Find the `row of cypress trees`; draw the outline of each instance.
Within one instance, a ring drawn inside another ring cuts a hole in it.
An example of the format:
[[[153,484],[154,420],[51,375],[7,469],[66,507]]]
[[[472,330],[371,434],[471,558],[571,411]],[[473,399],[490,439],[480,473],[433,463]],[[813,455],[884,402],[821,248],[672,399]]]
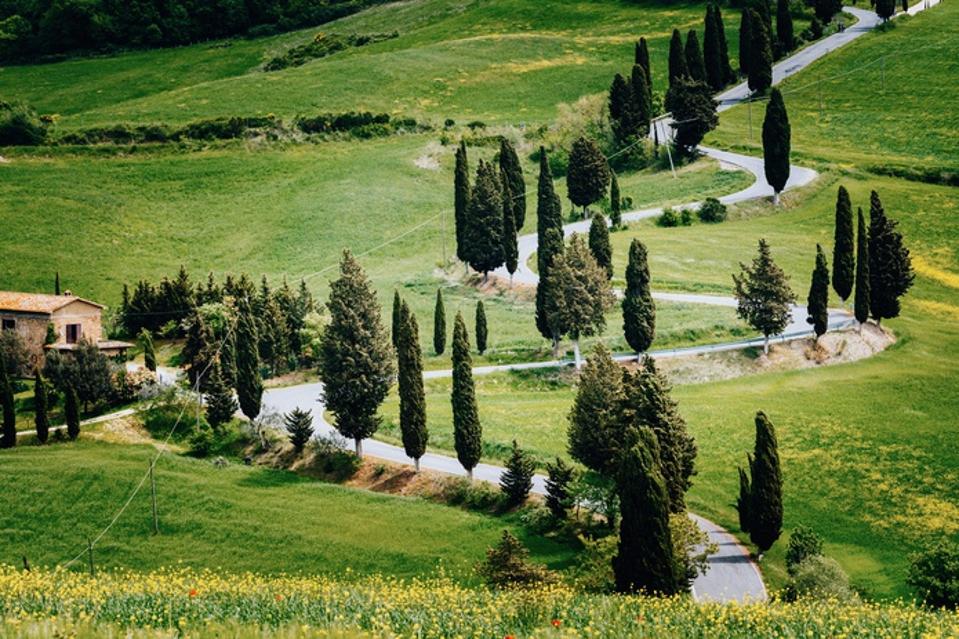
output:
[[[435,355],[441,355],[446,350],[446,320],[445,307],[441,289],[437,289],[433,318],[433,346]],[[485,306],[482,300],[478,300],[475,309],[475,332],[477,351],[483,355],[487,349],[489,332]],[[398,291],[395,291],[392,308],[392,324],[391,337],[394,348],[399,348],[399,340],[402,330],[402,317],[404,302],[401,298]]]
[[[14,448],[17,442],[16,409],[13,387],[8,375],[2,353],[0,353],[0,407],[2,407],[2,428],[0,428],[0,448]],[[38,367],[35,372],[34,385],[34,418],[36,437],[39,444],[45,444],[48,440],[51,427],[49,417],[50,402],[49,385]],[[80,419],[79,402],[76,391],[69,383],[64,390],[64,415],[67,433],[70,440],[75,440],[80,434]]]

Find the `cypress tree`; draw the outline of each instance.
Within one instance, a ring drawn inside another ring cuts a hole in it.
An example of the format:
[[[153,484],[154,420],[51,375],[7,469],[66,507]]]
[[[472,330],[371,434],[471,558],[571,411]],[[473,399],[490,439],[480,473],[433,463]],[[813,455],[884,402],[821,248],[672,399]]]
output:
[[[627,84],[629,94],[626,104],[615,131],[621,144],[631,143],[638,139],[643,139],[648,136],[652,109],[650,92],[646,82],[644,69],[638,65],[634,65],[630,80]]]
[[[678,29],[673,29],[669,47],[668,74],[670,87],[678,79],[689,76],[689,72],[687,67],[685,53],[681,36]]]
[[[559,356],[558,351],[559,342],[568,330],[568,310],[566,304],[566,293],[571,284],[572,278],[572,273],[565,256],[562,238],[558,231],[552,230],[547,232],[548,246],[557,246],[555,250],[551,248],[551,252],[554,256],[545,275],[540,275],[537,292],[538,300],[542,298],[542,320],[546,326],[546,334],[551,338],[555,358]],[[541,319],[538,315],[537,322]]]
[[[235,346],[236,346],[236,389],[240,407],[244,415],[252,421],[259,415],[262,399],[263,387],[260,369],[260,361],[257,345],[258,341],[256,324],[251,307],[247,298],[242,298],[238,310]]]
[[[478,415],[472,371],[472,362],[466,326],[461,314],[457,313],[454,323],[452,350],[453,369],[451,402],[452,406],[454,434],[454,445],[458,459],[472,480],[473,467],[479,462],[482,451],[482,430]]]
[[[55,295],[60,297],[61,293],[61,289],[60,276],[59,271],[55,271]]]
[[[772,18],[770,10],[770,0],[754,0],[753,5],[753,9],[758,15],[764,25],[771,42],[773,37],[772,24]]]
[[[854,252],[855,244],[852,209],[849,195],[845,187],[839,186],[836,205],[832,279],[833,288],[841,300],[845,302],[852,292],[856,269]]]
[[[777,0],[776,30],[777,46],[780,56],[785,55],[795,48],[795,41],[792,17],[790,12],[788,0]]]
[[[381,309],[371,284],[362,268],[349,251],[345,249],[340,265],[340,277],[332,283],[327,306],[330,312],[330,321],[324,332],[320,345],[319,362],[320,377],[324,385],[323,396],[327,409],[334,415],[334,426],[342,435],[355,441],[357,455],[362,456],[362,440],[376,432],[381,421],[376,411],[388,393],[394,373],[390,342],[381,321]]]
[[[703,58],[706,82],[715,92],[720,90],[726,85],[726,70],[724,69],[720,50],[720,39],[718,31],[719,27],[715,18],[716,8],[715,4],[711,3],[707,5],[704,25]]]
[[[619,134],[620,123],[626,110],[631,107],[629,103],[632,98],[631,89],[629,83],[621,74],[617,73],[614,77],[609,91],[608,108],[611,121],[617,129],[617,134]]]
[[[200,390],[206,390],[205,384],[207,380],[203,375],[207,370],[216,354],[216,349],[214,344],[215,338],[212,330],[198,310],[194,307],[189,317],[186,339],[180,355],[180,361],[186,364],[187,378],[192,388],[200,384]]]
[[[821,247],[818,243],[815,265],[812,275],[810,288],[807,300],[807,322],[813,326],[817,339],[828,330],[828,306],[829,272],[826,259]]]
[[[687,71],[692,79],[702,82],[706,82],[706,73],[703,54],[699,44],[698,37],[696,31],[691,29],[688,33],[684,51],[686,62]]]
[[[595,142],[584,137],[580,137],[574,143],[570,152],[567,174],[567,181],[568,197],[573,204],[583,207],[584,215],[587,206],[601,199],[606,193],[610,179],[610,172],[606,159]]]
[[[525,502],[532,487],[532,480],[535,468],[535,462],[526,452],[519,448],[515,439],[512,443],[512,449],[511,454],[505,465],[505,470],[500,477],[500,487],[506,499],[507,506],[517,506]]]
[[[537,268],[539,275],[536,296],[536,326],[543,337],[555,341],[555,336],[552,331],[547,312],[547,297],[544,282],[556,254],[563,251],[562,213],[559,197],[555,192],[551,173],[545,148],[540,147],[540,169],[538,181],[537,214]]]
[[[609,232],[605,217],[598,212],[593,215],[588,236],[588,242],[589,248],[598,265],[606,271],[608,280],[613,277],[612,250]]]
[[[426,451],[428,439],[425,395],[423,377],[422,357],[419,342],[419,332],[416,318],[404,305],[403,320],[397,352],[398,362],[398,391],[400,403],[399,417],[401,434],[405,452],[414,461],[415,469],[419,473],[420,459]]]
[[[511,209],[516,230],[521,230],[525,222],[526,208],[526,191],[525,182],[521,165],[513,144],[505,137],[501,139],[499,157],[499,165],[502,177],[504,187],[504,192],[508,192],[509,197],[504,197]]]
[[[884,22],[889,20],[895,13],[895,0],[875,0],[875,10],[879,17],[883,19]]]
[[[312,425],[313,419],[310,412],[297,407],[283,417],[285,429],[289,440],[297,454],[301,453],[305,446],[309,441],[313,435],[314,430]]]
[[[144,328],[140,331],[139,339],[144,355],[144,365],[146,369],[156,373],[157,365],[154,342],[151,334],[148,329]]]
[[[610,220],[614,229],[618,228],[622,225],[621,198],[620,191],[617,178],[615,173],[611,174],[610,197]]]
[[[768,89],[772,84],[772,67],[773,63],[772,42],[770,28],[767,22],[760,14],[753,10],[750,20],[750,28],[751,36],[750,53],[752,57],[749,63],[748,86],[751,91],[761,93]],[[762,0],[761,5],[766,1]]]
[[[482,300],[478,300],[475,311],[475,326],[477,350],[479,354],[483,354],[487,348],[488,330],[485,308],[483,304]]]
[[[750,513],[749,509],[751,501],[750,485],[748,472],[741,467],[738,468],[739,478],[739,494],[737,499],[736,508],[738,512],[739,525],[742,532],[749,532],[750,526]],[[752,462],[751,457],[748,457],[748,462],[747,466],[751,468]]]
[[[574,475],[575,469],[563,462],[561,458],[557,457],[554,463],[546,463],[547,477],[545,483],[546,493],[545,502],[552,515],[558,520],[565,520],[570,504],[570,488]]]
[[[0,404],[2,404],[3,418],[3,423],[2,438],[0,438],[0,448],[13,448],[16,444],[17,435],[16,426],[16,418],[15,399],[6,368],[6,364],[2,352],[0,352]]]
[[[774,189],[774,204],[779,205],[779,195],[787,183],[790,171],[791,129],[781,93],[778,88],[773,88],[766,109],[762,132],[764,159],[764,170],[767,181]]]
[[[677,151],[687,156],[693,156],[696,148],[706,134],[718,125],[717,103],[712,96],[712,90],[707,84],[686,78],[678,79],[670,88],[665,99],[666,108],[671,111],[674,120],[670,125],[675,131],[673,139]]]
[[[76,440],[80,433],[80,424],[79,401],[75,390],[71,384],[68,384],[65,390],[65,418],[68,436],[71,441]]]
[[[221,362],[217,361],[212,368],[210,376],[210,383],[205,398],[207,420],[216,432],[221,425],[230,421],[236,413],[238,406],[233,394],[232,390],[223,378]]]
[[[858,210],[858,223],[855,294],[854,303],[854,315],[861,326],[869,318],[870,300],[870,273],[869,238],[861,206]]]
[[[434,318],[433,341],[434,351],[436,355],[441,355],[445,351],[446,339],[446,322],[445,309],[441,289],[437,289],[436,300],[434,310]]]
[[[627,342],[636,352],[638,362],[639,354],[648,350],[655,336],[655,303],[651,294],[649,273],[646,248],[640,240],[634,238],[630,246],[628,263],[625,275],[626,285],[622,302],[624,336]]]
[[[608,475],[614,471],[623,450],[628,448],[619,411],[623,396],[622,373],[620,367],[613,361],[611,353],[603,344],[598,343],[580,373],[576,395],[568,417],[568,449],[571,457],[593,471]]]
[[[669,501],[664,481],[656,462],[655,439],[647,429],[641,429],[638,443],[628,449],[616,474],[616,481],[621,513],[620,534],[617,554],[612,561],[617,591],[623,593],[640,593],[668,596],[682,591],[669,525]]]
[[[391,314],[391,342],[395,350],[398,344],[399,335],[401,327],[401,307],[403,303],[397,290],[394,291]]]
[[[513,193],[509,184],[507,175],[502,172],[503,194],[503,233],[502,238],[503,244],[502,249],[504,261],[507,271],[510,275],[510,286],[512,287],[513,276],[518,266],[518,249],[517,226],[514,217],[514,211],[509,204],[513,198]]]
[[[34,398],[35,425],[37,440],[41,445],[46,443],[48,439],[50,426],[48,412],[47,385],[38,367],[35,371]]]
[[[635,48],[634,64],[642,67],[645,73],[645,83],[650,94],[652,90],[652,81],[650,60],[647,43],[645,37],[641,37]]]
[[[733,276],[736,297],[738,301],[737,315],[765,336],[764,353],[768,353],[769,337],[782,331],[788,324],[792,315],[791,306],[795,301],[795,297],[788,283],[788,278],[779,266],[772,259],[768,245],[764,239],[760,239],[758,255],[748,267],[741,263],[741,273]]]
[[[761,411],[756,414],[756,437],[750,484],[749,531],[751,540],[762,554],[767,551],[780,536],[783,518],[782,483],[777,441],[773,425],[765,414]]]
[[[730,65],[728,48],[728,44],[726,38],[724,22],[722,16],[721,8],[718,3],[713,3],[713,18],[715,26],[715,31],[719,40],[720,66],[724,73],[727,84],[735,80],[737,76]]]
[[[741,15],[741,20],[739,30],[739,72],[741,77],[748,77],[749,73],[752,56],[753,30],[752,19],[753,13],[751,9],[747,8],[743,8]]]
[[[468,222],[468,209],[471,198],[471,191],[467,153],[465,141],[461,140],[455,156],[454,183],[454,218],[456,245],[456,255],[461,261],[466,262],[466,230]]]
[[[904,246],[902,235],[896,230],[897,222],[887,217],[877,192],[872,190],[870,197],[869,253],[870,301],[870,313],[879,325],[883,319],[898,317],[900,310],[899,298],[911,288],[914,278],[909,250]]]
[[[468,212],[467,232],[465,237],[466,245],[466,260],[473,269],[484,274],[484,281],[488,280],[488,273],[504,263],[503,246],[503,194],[498,172],[491,164],[481,160],[478,167],[477,175]]]

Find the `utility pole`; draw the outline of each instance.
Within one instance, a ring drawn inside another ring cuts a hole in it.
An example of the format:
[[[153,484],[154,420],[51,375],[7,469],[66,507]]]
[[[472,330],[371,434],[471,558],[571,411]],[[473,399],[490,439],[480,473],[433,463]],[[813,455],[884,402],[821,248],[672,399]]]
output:
[[[88,537],[88,556],[90,576],[92,577],[96,577],[96,573],[95,569],[93,549],[93,544],[92,540]]]
[[[151,487],[152,506],[153,526],[153,531],[155,535],[159,534],[158,516],[157,495],[156,485],[154,471],[154,464],[152,461],[149,468],[149,472]]]
[[[675,180],[677,177],[673,161],[671,154],[670,146],[671,146],[669,138],[667,136],[665,145],[667,151],[667,155],[669,159],[672,174]],[[659,120],[659,124],[662,124],[663,120]]]

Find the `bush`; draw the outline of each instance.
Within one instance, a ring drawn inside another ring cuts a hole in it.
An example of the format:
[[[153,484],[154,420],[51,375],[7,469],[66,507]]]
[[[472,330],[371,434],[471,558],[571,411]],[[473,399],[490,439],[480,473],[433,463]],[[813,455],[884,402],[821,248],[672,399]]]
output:
[[[264,66],[264,70],[268,72],[302,65],[312,60],[321,58],[349,48],[362,46],[398,37],[399,33],[395,31],[391,33],[355,34],[344,35],[335,33],[327,34],[322,32],[318,33],[310,43],[291,48],[281,56],[273,58]]]
[[[9,377],[25,376],[29,373],[30,367],[30,361],[29,352],[23,339],[17,331],[5,330],[0,332],[0,355],[7,373]]]
[[[698,210],[698,216],[701,221],[708,223],[719,223],[725,221],[727,217],[727,207],[717,199],[710,197],[705,200]]]
[[[139,410],[138,415],[147,431],[157,438],[165,438],[172,432],[172,440],[177,441],[188,441],[196,431],[209,426],[203,414],[196,395],[184,393],[177,389],[171,387],[161,392],[143,404]],[[196,419],[199,410],[199,423]]]
[[[539,535],[545,534],[555,529],[560,522],[553,515],[548,508],[541,506],[535,506],[523,510],[520,515],[520,521],[529,531]]]
[[[504,500],[502,493],[495,489],[489,484],[485,482],[472,482],[465,478],[455,478],[449,480],[444,486],[441,496],[444,502],[456,506],[461,506],[470,510],[485,511],[494,511],[501,508]]]
[[[542,566],[528,561],[529,552],[518,539],[505,529],[500,543],[496,546],[487,550],[486,560],[477,566],[477,572],[483,579],[487,585],[495,587],[526,586],[547,583],[555,581],[555,576]]]
[[[124,367],[119,367],[114,375],[112,392],[110,399],[111,403],[115,405],[131,403],[141,398],[148,388],[156,384],[157,380],[155,373],[145,369],[140,369],[129,371]]]
[[[674,227],[678,226],[680,222],[679,217],[675,211],[668,206],[657,219],[656,224],[661,227]]]
[[[313,438],[312,443],[315,456],[315,465],[322,473],[331,477],[336,481],[343,481],[354,476],[359,470],[362,465],[362,460],[354,453],[345,449],[340,441],[333,436]]]
[[[47,124],[37,114],[35,110],[22,102],[10,103],[0,101],[0,146],[33,146],[42,144],[46,141],[47,133]]]
[[[719,550],[718,545],[710,541],[708,535],[685,513],[678,513],[669,515],[669,524],[672,543],[679,572],[684,575],[688,584],[692,583],[695,578],[708,570],[708,557]]]
[[[570,572],[571,579],[578,590],[582,590],[590,593],[610,593],[614,591],[615,578],[612,566],[612,561],[617,552],[618,546],[618,537],[614,535],[608,535],[597,539],[591,539],[584,537],[579,537],[584,549],[576,557],[576,562]]]
[[[846,603],[852,603],[858,600],[858,595],[850,588],[848,576],[834,559],[819,555],[815,555],[807,558],[796,566],[793,575],[787,583],[784,592],[784,598],[788,601],[796,601],[801,599],[830,600]]]
[[[930,606],[955,608],[959,607],[959,544],[940,541],[936,546],[913,557],[908,576],[907,583],[914,588],[925,603]]]
[[[685,226],[691,226],[693,221],[693,216],[691,210],[685,208],[680,211],[680,225]]]
[[[203,419],[200,424],[194,431],[189,440],[190,450],[190,454],[196,457],[207,457],[212,451],[216,443],[216,439],[212,428]]]
[[[785,558],[787,569],[790,574],[794,574],[798,565],[810,557],[815,556],[823,555],[823,541],[821,537],[808,527],[800,525],[791,534],[789,540]]]

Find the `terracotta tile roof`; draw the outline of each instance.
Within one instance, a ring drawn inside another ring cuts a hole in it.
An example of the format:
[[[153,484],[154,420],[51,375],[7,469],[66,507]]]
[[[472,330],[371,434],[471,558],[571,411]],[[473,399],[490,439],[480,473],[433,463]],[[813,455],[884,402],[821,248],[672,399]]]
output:
[[[49,314],[73,302],[79,301],[103,309],[103,305],[71,295],[52,295],[5,291],[0,291],[0,311],[21,312]]]

